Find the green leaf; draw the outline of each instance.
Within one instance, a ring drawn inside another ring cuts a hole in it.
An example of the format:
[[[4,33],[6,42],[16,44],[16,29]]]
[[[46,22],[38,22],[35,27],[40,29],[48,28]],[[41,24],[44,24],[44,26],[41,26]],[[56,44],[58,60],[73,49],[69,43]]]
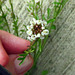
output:
[[[25,58],[18,58],[18,60],[23,60]]]
[[[40,40],[39,38],[39,50],[41,53],[42,47],[41,38]]]
[[[22,25],[26,28],[27,28],[27,25]]]
[[[15,30],[14,26],[13,29],[14,30]]]
[[[30,12],[30,9],[27,8],[28,12]]]
[[[63,8],[65,4],[66,4],[68,0],[62,0],[62,4],[61,2],[62,6],[62,8]]]
[[[29,9],[32,9],[33,5],[34,4],[28,3],[29,7]]]
[[[39,17],[37,13],[36,15],[36,19],[39,20]]]
[[[29,52],[30,53],[34,52],[35,51],[30,49]]]
[[[51,29],[56,29],[56,27],[57,26],[53,25],[52,24]]]
[[[10,10],[5,4],[6,9],[10,12]]]
[[[51,17],[50,16],[51,9],[49,8],[47,8],[47,16],[48,14],[47,18]]]
[[[27,51],[23,51],[27,54],[34,52],[35,51],[31,49]]]
[[[47,21],[47,25],[48,24],[55,21],[55,19],[51,19]]]
[[[45,69],[42,73],[42,75],[47,75],[48,73],[47,69],[46,71]]]
[[[22,30],[19,31],[24,32],[26,31],[22,29]]]
[[[25,59],[23,60],[18,64],[21,65],[22,65]]]
[[[0,27],[0,30],[3,30],[3,27]]]
[[[30,52],[28,51],[23,51],[27,54]]]
[[[4,18],[8,15],[6,14],[2,15],[2,17]]]
[[[0,24],[4,23],[2,22],[4,21],[0,21]]]
[[[23,59],[19,64],[19,65],[23,64],[23,63],[25,59],[28,54],[23,54],[23,58],[17,58],[20,59],[18,60]],[[21,53],[20,55],[22,55]]]
[[[30,53],[34,52],[34,50],[31,50]]]
[[[42,18],[42,19],[46,21],[46,19],[43,13]]]
[[[26,56],[26,54],[21,54],[18,56]]]
[[[60,5],[62,3],[58,2],[54,2],[54,4]]]

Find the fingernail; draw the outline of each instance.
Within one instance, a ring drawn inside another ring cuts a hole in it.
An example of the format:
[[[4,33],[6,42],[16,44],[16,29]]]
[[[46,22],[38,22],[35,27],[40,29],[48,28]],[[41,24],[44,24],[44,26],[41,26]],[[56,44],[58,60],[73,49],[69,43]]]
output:
[[[18,64],[22,61],[16,59],[20,58],[18,57],[16,58],[14,62],[16,72],[19,74],[25,72],[26,72],[31,68],[33,64],[33,60],[31,56],[29,54],[25,59],[24,63],[21,65]]]

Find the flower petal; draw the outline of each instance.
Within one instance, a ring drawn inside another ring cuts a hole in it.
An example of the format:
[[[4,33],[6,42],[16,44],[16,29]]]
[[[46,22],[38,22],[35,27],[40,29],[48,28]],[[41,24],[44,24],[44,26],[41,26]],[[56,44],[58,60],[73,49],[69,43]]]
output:
[[[26,38],[29,40],[32,38],[29,36]]]
[[[32,35],[32,31],[30,30],[28,30],[27,33],[28,35]]]
[[[42,25],[42,29],[45,29],[44,25],[43,27]]]
[[[30,27],[28,24],[27,29],[29,30],[33,28],[32,24]]]
[[[39,32],[36,36],[38,38],[41,36]]]
[[[46,26],[47,26],[47,22],[46,21],[42,21],[43,25]]]
[[[41,24],[42,21],[41,20],[37,20],[36,22],[38,25]]]
[[[49,34],[49,30],[45,29],[47,30],[43,30],[42,35],[45,36],[43,35],[48,35]]]
[[[36,39],[36,35],[32,35],[31,37],[32,41]]]

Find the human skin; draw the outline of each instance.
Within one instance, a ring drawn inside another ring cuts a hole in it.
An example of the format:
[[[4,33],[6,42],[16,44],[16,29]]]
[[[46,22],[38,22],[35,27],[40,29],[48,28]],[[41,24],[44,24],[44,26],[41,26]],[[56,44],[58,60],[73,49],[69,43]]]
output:
[[[28,55],[25,60],[23,64],[21,66],[19,65],[20,61],[16,59],[20,56],[18,55],[23,53],[23,51],[27,50],[30,45],[30,42],[27,40],[25,40],[21,38],[15,36],[5,31],[0,30],[0,64],[6,68],[12,75],[22,75],[26,72],[32,67],[33,63],[33,59],[31,55]]]

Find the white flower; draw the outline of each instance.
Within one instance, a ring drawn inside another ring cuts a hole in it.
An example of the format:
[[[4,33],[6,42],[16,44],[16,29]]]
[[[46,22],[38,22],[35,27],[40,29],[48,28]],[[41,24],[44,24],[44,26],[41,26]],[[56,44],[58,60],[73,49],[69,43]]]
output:
[[[32,22],[31,20],[30,23],[32,25],[36,24],[36,20],[33,18]]]
[[[45,29],[44,25],[43,27],[42,25],[42,29]]]
[[[33,20],[33,24],[36,24],[37,22],[34,18]]]
[[[42,22],[46,25],[47,25],[47,22],[45,21]]]
[[[33,17],[33,21],[36,21],[35,17],[34,19]]]
[[[38,25],[41,24],[42,21],[41,20],[37,20],[36,22]]]
[[[41,36],[39,32],[36,36],[38,38]]]
[[[26,38],[29,40],[32,38],[29,36]]]
[[[33,25],[33,21],[30,21],[30,24]]]
[[[37,20],[33,18],[32,22],[31,20],[30,23],[32,25],[28,26],[27,25],[28,32],[27,30],[28,38],[27,36],[28,40],[33,41],[39,38],[42,39],[44,39],[45,36],[49,34],[49,30],[46,29],[47,23],[46,21],[38,20]]]
[[[30,21],[30,24],[33,25],[36,23],[34,21]]]
[[[43,35],[48,35],[49,34],[49,30],[45,29],[47,30],[43,30],[42,35],[45,36]]]
[[[47,26],[47,22],[46,21],[42,21],[43,25],[46,26]]]
[[[30,30],[33,28],[33,25],[31,25],[29,26],[28,24],[27,29]]]
[[[31,38],[32,41],[36,39],[36,35],[32,35]]]
[[[28,30],[27,33],[28,35],[32,35],[32,31],[30,30]]]

